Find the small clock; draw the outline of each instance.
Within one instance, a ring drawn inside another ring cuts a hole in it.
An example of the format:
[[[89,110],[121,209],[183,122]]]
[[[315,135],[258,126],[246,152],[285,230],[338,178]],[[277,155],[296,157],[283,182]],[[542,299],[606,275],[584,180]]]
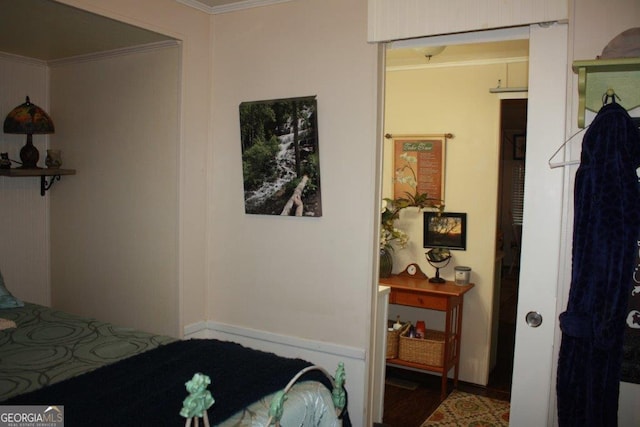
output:
[[[399,272],[399,276],[422,279],[426,279],[427,277],[422,271],[417,263],[410,263],[400,274]]]

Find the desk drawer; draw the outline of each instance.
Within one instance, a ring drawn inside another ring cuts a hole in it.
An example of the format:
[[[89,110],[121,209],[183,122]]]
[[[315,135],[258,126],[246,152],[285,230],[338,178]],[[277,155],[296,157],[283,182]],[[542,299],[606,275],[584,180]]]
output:
[[[422,293],[392,289],[390,295],[389,303],[425,308],[435,310],[446,311],[447,307],[447,297],[445,296],[427,295]]]

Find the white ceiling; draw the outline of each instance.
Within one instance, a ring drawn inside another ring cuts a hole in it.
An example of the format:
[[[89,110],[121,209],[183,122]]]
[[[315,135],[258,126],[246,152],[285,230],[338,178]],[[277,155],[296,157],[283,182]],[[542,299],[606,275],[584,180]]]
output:
[[[0,52],[48,61],[92,53],[108,51],[166,41],[174,39],[163,35],[88,12],[51,0],[0,0]],[[175,0],[175,1],[210,14],[222,13],[285,2],[293,0]]]
[[[500,62],[528,58],[529,45],[528,40],[511,40],[495,42],[459,44],[444,46],[444,50],[429,57],[433,50],[430,46],[422,47],[417,45],[413,47],[389,48],[386,53],[386,64],[388,68],[412,68],[426,66],[436,66],[440,64],[449,64],[455,63],[464,64]]]
[[[0,52],[48,61],[75,56],[165,41],[173,39],[166,36],[84,11],[49,0],[0,0]]]

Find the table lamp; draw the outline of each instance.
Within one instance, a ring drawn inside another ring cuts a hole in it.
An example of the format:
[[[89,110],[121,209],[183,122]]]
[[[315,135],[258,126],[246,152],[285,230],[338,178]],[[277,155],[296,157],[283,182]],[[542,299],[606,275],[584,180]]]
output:
[[[39,150],[33,145],[32,134],[47,134],[54,133],[54,125],[51,119],[45,111],[31,102],[27,95],[26,102],[12,109],[4,120],[4,132],[10,134],[27,134],[26,144],[20,149],[20,158],[23,164],[18,168],[29,169],[33,169],[38,168],[37,163],[39,159]]]

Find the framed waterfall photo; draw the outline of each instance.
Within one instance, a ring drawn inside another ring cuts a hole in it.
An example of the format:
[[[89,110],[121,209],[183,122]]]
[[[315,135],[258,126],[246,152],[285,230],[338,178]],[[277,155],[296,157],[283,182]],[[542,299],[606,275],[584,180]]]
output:
[[[317,120],[317,103],[316,96],[301,97],[263,101],[244,102],[239,105],[245,212],[249,214],[318,217],[322,216]]]

